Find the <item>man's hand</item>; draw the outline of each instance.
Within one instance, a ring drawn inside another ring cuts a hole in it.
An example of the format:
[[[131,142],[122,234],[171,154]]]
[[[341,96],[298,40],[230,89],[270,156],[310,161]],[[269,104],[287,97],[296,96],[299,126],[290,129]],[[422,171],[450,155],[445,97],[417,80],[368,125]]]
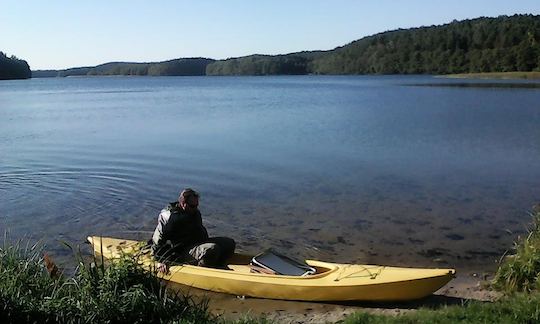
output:
[[[157,263],[157,269],[159,273],[164,274],[168,274],[169,272],[168,266],[164,263]]]

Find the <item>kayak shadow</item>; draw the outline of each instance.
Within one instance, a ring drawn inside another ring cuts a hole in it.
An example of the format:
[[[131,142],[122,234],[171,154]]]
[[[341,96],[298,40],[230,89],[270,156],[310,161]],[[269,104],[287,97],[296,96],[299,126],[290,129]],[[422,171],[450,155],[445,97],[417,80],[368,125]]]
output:
[[[174,287],[194,298],[202,298],[208,301],[209,309],[212,313],[228,316],[234,316],[239,314],[264,315],[281,313],[292,314],[312,314],[339,313],[359,311],[400,310],[433,309],[433,310],[454,305],[461,306],[473,301],[482,303],[490,301],[484,301],[473,298],[466,298],[441,295],[432,295],[418,300],[398,302],[362,302],[358,301],[350,302],[327,302],[299,301],[279,300],[245,297],[207,291],[181,285],[175,284]]]

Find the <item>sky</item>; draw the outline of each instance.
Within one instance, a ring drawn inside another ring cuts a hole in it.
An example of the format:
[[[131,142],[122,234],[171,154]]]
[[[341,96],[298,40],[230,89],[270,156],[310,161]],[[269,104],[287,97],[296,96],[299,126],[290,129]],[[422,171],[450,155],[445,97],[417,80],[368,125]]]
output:
[[[204,57],[218,59],[256,54],[283,54],[306,50],[329,50],[369,35],[394,29],[436,25],[483,16],[490,17],[518,14],[540,14],[540,0],[456,0],[452,1],[422,0],[393,1],[387,0],[310,0],[268,0],[188,1],[94,0],[90,1],[64,0],[0,0],[0,51],[26,60],[32,69],[62,69],[71,67],[92,66],[112,61],[153,62],[185,57]]]

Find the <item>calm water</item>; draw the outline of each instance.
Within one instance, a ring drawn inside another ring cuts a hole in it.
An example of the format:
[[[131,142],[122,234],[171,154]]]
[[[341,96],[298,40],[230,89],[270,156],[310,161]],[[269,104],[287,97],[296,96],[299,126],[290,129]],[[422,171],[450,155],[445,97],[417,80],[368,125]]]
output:
[[[14,238],[28,236],[45,240],[56,254],[65,254],[56,239],[79,244],[91,233],[148,240],[159,211],[168,201],[174,201],[181,187],[192,186],[202,193],[201,209],[211,235],[226,234],[236,239],[243,251],[256,252],[271,246],[294,256],[349,262],[372,262],[390,264],[493,268],[496,259],[524,229],[530,218],[527,212],[540,198],[540,91],[537,87],[437,86],[467,82],[423,77],[339,77],[297,76],[293,77],[137,77],[39,79],[0,82],[0,228],[9,230]]]

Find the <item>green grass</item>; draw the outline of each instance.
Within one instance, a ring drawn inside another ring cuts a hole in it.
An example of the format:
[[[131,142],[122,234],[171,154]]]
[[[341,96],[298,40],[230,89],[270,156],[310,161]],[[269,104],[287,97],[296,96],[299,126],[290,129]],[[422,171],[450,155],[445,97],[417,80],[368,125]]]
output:
[[[393,323],[456,323],[536,323],[540,322],[540,295],[536,293],[532,294],[521,293],[505,297],[495,302],[484,302],[474,301],[468,302],[461,306],[448,306],[436,310],[422,309],[407,314],[396,316],[375,315],[364,313],[356,313],[344,320],[343,323],[368,323],[372,324]]]
[[[0,250],[0,323],[215,323],[217,319],[209,313],[204,302],[197,302],[166,288],[154,274],[143,270],[133,257],[125,257],[106,267],[95,263],[86,263],[78,256],[79,267],[74,276],[68,277],[51,278],[45,267],[42,257],[42,251],[38,245],[24,245],[20,243],[12,245],[4,243]]]
[[[497,272],[493,282],[494,288],[510,293],[518,291],[523,291],[528,292],[540,289],[540,211],[536,211],[533,215],[533,221],[528,231],[528,235],[518,240],[514,245],[514,251],[509,255],[505,256]]]

